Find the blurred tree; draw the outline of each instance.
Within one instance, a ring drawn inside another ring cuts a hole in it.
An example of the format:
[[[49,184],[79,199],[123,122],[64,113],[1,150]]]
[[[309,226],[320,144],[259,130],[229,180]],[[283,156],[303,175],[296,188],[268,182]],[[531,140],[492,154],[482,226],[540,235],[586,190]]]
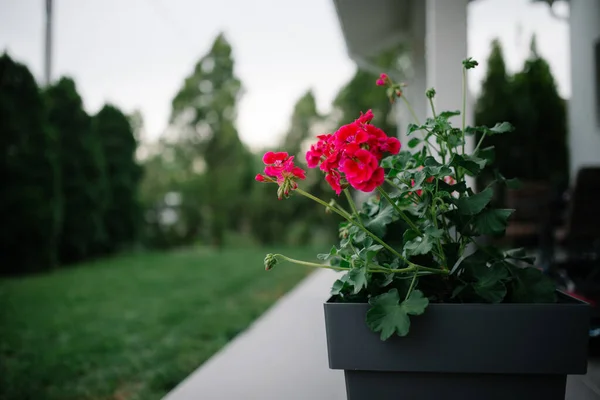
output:
[[[141,200],[145,211],[144,242],[147,246],[158,248],[167,248],[190,244],[199,239],[203,222],[202,213],[203,199],[201,194],[206,190],[204,183],[205,175],[196,173],[188,168],[188,163],[180,145],[161,141],[151,146],[151,153],[143,162],[144,176],[140,186]]]
[[[34,78],[25,66],[15,62],[5,53],[0,58],[0,130],[2,134],[0,140],[0,174],[3,180],[0,198],[0,211],[3,227],[0,233],[0,274],[11,274],[38,271],[52,267],[57,263],[57,246],[60,233],[62,205],[60,193],[60,172],[57,156],[57,139],[54,132],[45,127],[44,105]]]
[[[287,152],[298,157],[303,158],[300,154],[307,139],[309,139],[315,136],[313,132],[316,123],[323,119],[317,111],[316,102],[313,92],[310,90],[298,99],[293,110],[289,128],[284,138],[283,147]]]
[[[337,126],[347,124],[357,119],[360,113],[372,109],[374,114],[373,124],[381,128],[385,132],[390,135],[395,135],[397,131],[396,123],[393,117],[393,106],[385,95],[385,91],[380,87],[376,86],[375,82],[378,76],[370,72],[358,69],[351,79],[338,93],[333,103],[334,108],[340,112],[340,117]]]
[[[513,159],[512,163],[520,165],[521,169],[515,175],[523,179],[534,180],[544,180],[560,186],[566,185],[568,178],[567,119],[565,102],[558,93],[557,86],[549,65],[537,52],[535,35],[531,40],[531,50],[530,55],[521,72],[517,73],[514,78],[514,97],[513,101],[514,113],[514,123],[517,135],[521,139],[518,146],[515,142],[515,147],[522,149],[517,158]]]
[[[481,93],[475,104],[475,125],[494,126],[497,122],[508,121],[514,124],[513,88],[511,79],[507,73],[501,44],[498,39],[494,39],[491,44],[491,51],[487,61],[487,67],[486,74],[482,82]],[[482,147],[494,146],[496,155],[494,168],[498,168],[505,175],[514,177],[519,174],[520,166],[514,160],[522,150],[518,147],[519,139],[517,132],[509,135],[502,135],[487,137]],[[493,179],[493,171],[489,170],[479,176],[477,183],[479,187],[486,187]],[[495,201],[502,203],[504,195],[504,186],[498,186],[494,192],[496,196]],[[480,134],[476,138],[477,143],[481,138]]]
[[[78,261],[106,251],[107,237],[103,217],[108,204],[108,191],[103,154],[98,137],[92,133],[90,125],[91,119],[84,111],[82,101],[71,78],[61,78],[58,82],[45,89],[44,94],[47,110],[47,121],[56,134],[59,145],[59,163],[62,174],[60,187],[64,200],[64,211],[62,221],[62,231],[59,249],[60,260],[63,264]]]
[[[511,78],[507,75],[500,44],[497,39],[492,42],[492,49],[488,62],[488,69],[482,85],[482,91],[476,105],[475,124],[492,126],[499,121],[509,121],[516,127],[515,132],[509,135],[486,137],[483,147],[494,144],[496,155],[496,166],[506,177],[517,177],[527,180],[540,180],[563,185],[568,177],[568,162],[566,112],[565,101],[559,96],[556,85],[548,64],[537,52],[534,35],[531,44],[531,52],[522,70]]]
[[[172,102],[171,123],[177,131],[179,143],[183,146],[182,150],[188,153],[185,157],[189,162],[188,168],[199,174],[205,174],[206,190],[200,194],[205,198],[206,210],[206,219],[212,244],[218,247],[223,245],[225,231],[230,228],[237,228],[244,210],[242,195],[252,184],[252,157],[240,140],[235,125],[236,109],[241,90],[241,83],[234,73],[234,61],[232,57],[232,49],[223,34],[219,34],[214,41],[210,51],[198,61],[192,73],[185,79],[184,83]]]
[[[145,140],[145,136],[144,121],[143,116],[140,110],[134,110],[128,117],[133,132],[134,138],[138,144]]]
[[[101,149],[104,155],[108,185],[108,205],[104,217],[104,221],[108,235],[110,251],[125,247],[134,243],[138,236],[138,229],[141,222],[141,208],[138,197],[138,186],[143,173],[135,158],[135,153],[137,146],[132,126],[128,118],[117,108],[111,105],[105,105],[92,119],[92,131],[97,138],[101,138]]]

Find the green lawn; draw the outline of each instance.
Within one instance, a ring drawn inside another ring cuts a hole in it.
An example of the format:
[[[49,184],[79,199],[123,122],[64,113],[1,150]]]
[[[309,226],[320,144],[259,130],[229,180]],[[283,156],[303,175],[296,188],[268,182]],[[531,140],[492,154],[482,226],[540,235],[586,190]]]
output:
[[[130,254],[62,270],[49,274],[0,281],[0,400],[86,399],[101,400],[151,400],[160,398],[247,326],[310,271],[296,266],[282,265],[268,273],[264,271],[263,259],[267,249],[246,248],[225,250],[220,253],[205,248],[167,253]],[[297,249],[284,251],[292,257],[315,260],[315,249]]]

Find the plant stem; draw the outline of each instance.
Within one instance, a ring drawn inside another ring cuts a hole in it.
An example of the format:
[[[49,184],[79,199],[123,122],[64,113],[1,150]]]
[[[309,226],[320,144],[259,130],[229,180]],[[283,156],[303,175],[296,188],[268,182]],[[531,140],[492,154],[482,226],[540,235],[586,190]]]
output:
[[[487,133],[488,132],[484,131],[481,138],[480,139],[476,147],[475,148],[473,153],[476,153],[480,147]]]
[[[414,287],[418,273],[418,269],[416,269],[412,280],[409,288],[406,295],[405,300],[406,301],[409,297]]]
[[[436,274],[447,274],[447,271],[443,271],[443,270],[424,267],[416,266],[411,266],[411,267],[400,269],[392,269],[380,268],[376,267],[372,268],[367,267],[367,271],[373,273],[406,273],[415,271],[416,273],[420,270]],[[339,271],[348,271],[351,269],[347,268],[339,267],[316,263],[299,260],[288,257],[282,254],[273,254],[274,257],[283,259],[288,262],[313,268],[321,268],[334,270]]]
[[[414,265],[399,253],[386,243],[382,241],[379,237],[371,232],[367,229],[360,223],[354,220],[337,209],[332,207],[328,204],[322,200],[298,188],[294,190],[300,194],[313,200],[321,204],[335,212],[342,217],[352,224],[356,226],[368,235],[395,255],[406,262],[410,265]]]
[[[322,200],[298,188],[294,190],[300,194],[313,200],[321,204],[335,212],[342,217],[352,224],[356,226],[368,235],[374,240],[400,259],[412,267],[418,267],[425,270],[425,268],[410,261],[405,257],[386,243],[376,235],[364,227],[361,223],[354,220],[348,215],[341,212],[337,209],[332,207],[328,204]],[[442,270],[431,269],[429,270],[436,271],[440,271]]]
[[[411,104],[408,100],[403,94],[401,97],[407,107],[413,118],[416,124],[420,126],[419,118],[417,116]],[[430,152],[431,152],[431,149],[430,144],[426,137],[424,141]]]
[[[343,190],[345,195],[346,195],[348,202],[349,203],[352,210],[353,215],[358,219],[358,212],[350,191],[347,188]]]
[[[335,208],[343,214],[344,214],[347,219],[352,218],[351,214],[347,212],[344,208],[337,203],[338,202],[333,201],[333,207]]]
[[[420,230],[408,217],[395,203],[384,190],[380,187],[378,187],[378,190],[383,197],[390,203],[399,214],[404,221],[420,236],[422,236],[422,232]]]
[[[354,220],[348,215],[341,212],[337,209],[332,207],[322,200],[301,189],[298,188],[294,191],[317,202],[332,210],[352,224],[356,226],[368,235],[374,240],[411,267],[420,269],[426,271],[442,274],[448,272],[441,269],[428,268],[414,263],[409,260],[373,233],[367,229],[360,223]],[[380,272],[399,272],[403,270],[383,270]]]
[[[443,251],[443,248],[441,244],[441,239],[437,237],[437,242],[439,253],[439,255],[443,262],[442,267],[442,268],[447,270],[448,268],[447,264],[447,260]],[[436,229],[438,229],[437,216],[434,208],[432,206],[432,216],[434,225]],[[435,205],[435,201],[433,204]]]
[[[338,271],[348,271],[349,269],[347,268],[331,266],[329,265],[310,262],[298,260],[291,258],[288,257],[281,254],[273,254],[274,257],[277,257],[285,260],[292,263],[301,265],[314,268],[321,268],[330,269]]]
[[[411,104],[408,100],[403,94],[401,97],[408,109],[412,116],[414,120],[417,125],[421,125],[417,116]]]
[[[386,178],[385,181],[389,184],[395,188],[400,191],[403,191],[403,189],[392,181],[391,179]]]
[[[429,101],[432,112],[432,114],[435,120],[436,117],[437,119],[435,108],[433,101],[433,99],[431,98],[429,98]]]
[[[296,192],[326,207],[326,209],[329,209],[333,211],[345,219],[348,219],[347,214],[345,216],[345,213],[327,203],[326,202],[299,188],[296,188],[295,191]]]
[[[445,149],[444,148],[444,140],[440,138],[439,144],[440,150],[436,149],[439,155],[440,154],[442,158],[442,163],[445,164],[446,162],[445,151],[443,154],[441,150]],[[433,98],[429,97],[429,102],[432,113],[434,119],[437,119],[437,115],[435,109]],[[448,150],[449,152],[449,146],[447,145]]]

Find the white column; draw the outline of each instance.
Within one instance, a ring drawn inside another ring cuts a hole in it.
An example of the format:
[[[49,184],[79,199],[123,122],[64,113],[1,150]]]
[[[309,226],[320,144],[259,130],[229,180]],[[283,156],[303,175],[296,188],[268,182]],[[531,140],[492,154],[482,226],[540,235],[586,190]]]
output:
[[[405,96],[410,102],[420,123],[424,123],[427,116],[428,103],[426,102],[425,92],[427,88],[426,73],[425,50],[425,2],[421,0],[413,0],[411,7],[411,30],[409,36],[411,67],[410,75],[406,77],[406,86],[403,91]],[[399,100],[397,105],[398,113],[399,138],[404,146],[409,139],[406,135],[406,129],[409,123],[418,123],[412,115],[403,101]]]
[[[426,0],[425,42],[426,56],[426,72],[427,88],[434,88],[436,92],[434,103],[437,112],[444,111],[462,110],[462,93],[463,89],[462,68],[462,61],[468,57],[467,34],[467,12],[468,0]],[[467,126],[473,123],[472,105],[467,86],[467,94],[465,120]],[[474,138],[470,137],[466,139],[465,151],[468,153],[474,149]],[[462,127],[462,116],[453,117],[452,124],[456,127]],[[474,188],[475,180],[471,177],[467,177],[467,184]]]
[[[435,87],[436,93],[434,101],[436,111],[453,110],[462,110],[462,61],[468,57],[467,46],[467,12],[468,0],[426,0],[426,32],[425,36],[426,52],[426,66],[427,88]],[[471,124],[473,119],[470,95],[467,93],[466,125]],[[456,117],[453,121],[454,126],[461,127],[461,117]],[[467,142],[467,148],[472,149],[472,141]]]
[[[582,167],[600,164],[600,106],[597,91],[600,91],[600,82],[596,82],[597,70],[600,66],[595,59],[594,46],[600,39],[600,0],[570,0],[570,37],[572,94],[569,103],[569,136],[571,185],[575,184],[576,173]]]

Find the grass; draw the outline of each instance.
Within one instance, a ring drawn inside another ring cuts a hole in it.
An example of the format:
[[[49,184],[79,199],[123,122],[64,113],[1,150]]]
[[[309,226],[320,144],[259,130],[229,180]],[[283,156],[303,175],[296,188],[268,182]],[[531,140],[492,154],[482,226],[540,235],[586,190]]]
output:
[[[264,271],[262,259],[267,251],[258,248],[216,250],[200,249],[163,253],[130,254],[41,275],[0,281],[0,400],[146,400],[159,399],[246,327],[310,271],[295,266],[283,265],[268,273]],[[316,253],[313,249],[283,250],[292,257],[314,260]]]

